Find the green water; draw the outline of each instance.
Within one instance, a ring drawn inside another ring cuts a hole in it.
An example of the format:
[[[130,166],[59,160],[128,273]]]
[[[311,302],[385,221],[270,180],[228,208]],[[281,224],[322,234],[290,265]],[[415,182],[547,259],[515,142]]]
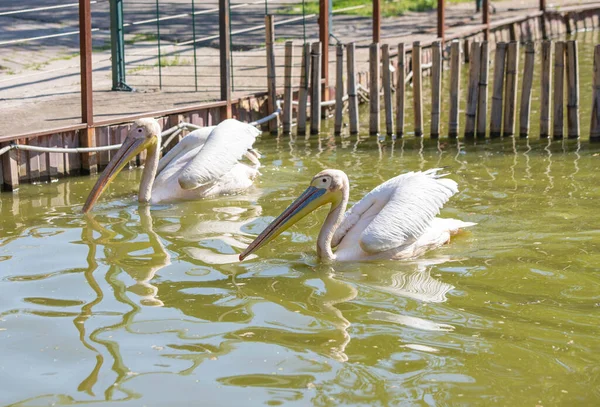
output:
[[[16,194],[0,195],[0,405],[220,406],[259,405],[384,405],[490,405],[543,406],[600,404],[600,190],[600,148],[581,141],[500,140],[471,146],[456,142],[407,139],[380,143],[374,138],[323,138],[291,142],[264,137],[258,144],[264,166],[257,186],[241,196],[140,208],[134,198],[141,169],[123,172],[89,217],[79,212],[96,177],[79,177],[47,184],[22,186]],[[344,169],[351,179],[351,204],[381,182],[403,172],[444,166],[461,190],[444,208],[442,215],[477,222],[477,226],[416,261],[321,265],[315,255],[315,240],[326,209],[315,212],[248,261],[237,263],[237,254],[307,186],[314,173],[326,168]],[[588,85],[582,87],[582,101],[590,98]],[[584,135],[589,122],[582,118]]]

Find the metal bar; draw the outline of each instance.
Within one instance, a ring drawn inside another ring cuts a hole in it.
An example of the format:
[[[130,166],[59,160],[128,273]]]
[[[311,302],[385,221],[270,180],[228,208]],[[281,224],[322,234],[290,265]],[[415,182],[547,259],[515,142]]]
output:
[[[80,55],[80,68],[82,122],[87,125],[80,134],[80,144],[84,147],[95,147],[93,107],[92,68],[92,48],[91,13],[90,0],[79,0]],[[92,153],[88,153],[83,156],[81,161],[83,173],[93,174],[97,172],[96,154]]]
[[[266,39],[267,74],[268,99],[267,101],[268,113],[271,114],[276,111],[276,78],[274,54],[274,43],[275,39],[274,26],[274,19],[273,15],[265,15]],[[269,122],[269,130],[272,135],[277,135],[278,131],[278,123]]]
[[[545,12],[546,10],[546,4],[545,0],[539,0],[539,10]]]
[[[442,43],[444,42],[445,38],[445,0],[438,0],[437,3],[437,37],[441,39]]]
[[[194,66],[195,88],[196,91],[198,91],[198,83],[197,64],[197,60],[196,39],[195,14],[195,4],[194,0],[191,0],[192,12],[192,24],[193,44]]]
[[[32,8],[27,9],[15,10],[0,13],[0,16],[4,16],[9,15],[25,13],[30,12],[50,10],[55,9],[72,7],[76,7],[80,4],[76,3],[71,3],[69,4],[52,6]],[[91,1],[90,4],[95,4],[98,2],[96,1]]]
[[[112,90],[132,90],[126,84],[125,56],[124,43],[123,20],[123,0],[110,0],[110,26],[111,48],[112,82]]]
[[[320,0],[319,21],[319,36],[322,46],[321,55],[321,77],[324,81],[322,88],[322,100],[326,101],[329,100],[329,1]]]
[[[381,0],[373,0],[373,25],[372,32],[373,30],[372,41],[374,43],[379,43],[381,36]]]
[[[231,118],[231,88],[230,43],[229,26],[230,28],[229,0],[219,0],[219,32],[220,36],[219,40],[220,48],[220,88],[221,99],[227,102],[225,109],[226,118]]]
[[[484,30],[484,38],[487,42],[488,41],[490,36],[490,27],[489,6],[489,0],[483,0],[482,21],[482,23],[486,26]]]
[[[159,18],[160,20],[159,0],[156,0],[156,12],[157,20],[156,18],[157,38],[158,62],[159,80],[159,89],[163,90],[162,89],[162,84],[161,53],[160,32],[160,23]]]

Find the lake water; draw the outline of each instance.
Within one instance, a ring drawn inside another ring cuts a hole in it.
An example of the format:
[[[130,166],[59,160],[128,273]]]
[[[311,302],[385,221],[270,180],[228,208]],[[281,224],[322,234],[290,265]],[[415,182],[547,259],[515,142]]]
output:
[[[141,170],[124,171],[88,218],[79,212],[96,177],[82,177],[45,184],[22,186],[16,194],[0,194],[0,405],[104,405],[108,406],[261,405],[520,405],[524,406],[593,405],[600,404],[600,196],[600,148],[578,140],[561,141],[505,139],[472,145],[446,140],[390,140],[350,137],[288,141],[264,136],[257,146],[264,156],[262,175],[254,188],[239,196],[140,208],[135,198]],[[441,215],[479,223],[446,245],[414,261],[321,265],[315,255],[315,239],[327,209],[315,212],[243,264],[237,261],[237,254],[308,185],[314,173],[326,168],[344,169],[350,177],[352,204],[380,183],[400,173],[443,166],[461,189],[446,205]],[[583,100],[589,101],[589,85],[584,48],[580,43]],[[582,130],[587,140],[588,115],[582,115]]]

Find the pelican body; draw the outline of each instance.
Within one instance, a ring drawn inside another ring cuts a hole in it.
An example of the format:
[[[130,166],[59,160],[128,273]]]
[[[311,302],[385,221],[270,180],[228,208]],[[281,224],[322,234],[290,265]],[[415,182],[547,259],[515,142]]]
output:
[[[328,169],[317,174],[307,189],[249,245],[239,257],[241,261],[250,254],[271,241],[292,225],[322,205],[332,204],[317,239],[317,253],[320,259],[327,261],[356,261],[382,259],[408,259],[417,257],[426,251],[443,245],[462,228],[476,225],[471,222],[437,217],[441,208],[458,190],[456,182],[438,173],[440,169],[433,169],[423,172],[411,172],[394,177],[375,188],[346,212],[349,196],[349,179],[343,171]]]
[[[147,157],[141,180],[138,199],[143,203],[155,203],[179,200],[198,199],[240,192],[250,187],[258,174],[260,165],[258,153],[252,150],[252,146],[260,131],[253,126],[231,119],[225,120],[217,126],[205,127],[192,132],[184,138],[160,160],[161,128],[155,119],[141,119],[134,122],[123,144],[110,161],[90,193],[83,208],[84,213],[89,211],[109,184],[129,161],[142,151],[147,150]],[[244,157],[249,158],[251,165],[238,162]]]

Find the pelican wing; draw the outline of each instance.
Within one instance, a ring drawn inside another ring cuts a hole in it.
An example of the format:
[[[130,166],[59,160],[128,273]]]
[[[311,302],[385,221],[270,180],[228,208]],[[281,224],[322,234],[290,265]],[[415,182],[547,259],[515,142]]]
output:
[[[220,123],[210,134],[204,146],[194,158],[185,166],[178,179],[180,186],[184,189],[194,189],[218,180],[233,168],[252,146],[256,138],[261,132],[254,126],[233,119],[229,119]]]
[[[362,250],[372,254],[381,252],[414,242],[422,235],[448,199],[458,191],[456,182],[450,179],[441,178],[447,174],[438,174],[439,169],[434,169],[424,172],[412,172],[395,177],[376,187],[346,213],[344,220],[336,232],[333,239],[333,246],[338,245],[346,235],[359,236],[359,243]]]
[[[182,156],[187,152],[195,148],[204,146],[210,134],[216,126],[208,126],[193,131],[186,136],[178,143],[165,155],[159,160],[157,171],[157,176],[168,166],[172,163],[177,163]]]

